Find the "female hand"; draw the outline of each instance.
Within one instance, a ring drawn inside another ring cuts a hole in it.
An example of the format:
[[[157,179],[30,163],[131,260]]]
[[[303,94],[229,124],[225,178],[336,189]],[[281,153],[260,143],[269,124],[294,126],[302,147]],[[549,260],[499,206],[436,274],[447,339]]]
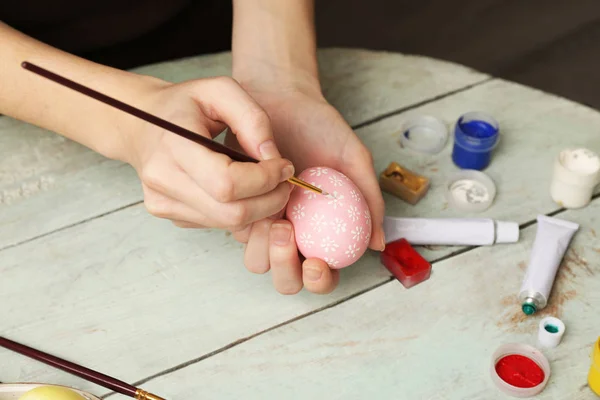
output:
[[[283,2],[279,0],[235,0],[232,48],[232,74],[269,115],[277,145],[283,155],[291,160],[298,172],[310,166],[327,166],[342,172],[357,185],[365,197],[371,212],[373,230],[370,245],[371,249],[384,250],[384,238],[382,229],[384,208],[383,201],[369,152],[337,111],[325,101],[320,90],[313,0]],[[292,225],[278,213],[235,233],[235,238],[246,244],[245,263],[250,272],[262,273],[271,270],[275,287],[279,292],[289,294],[296,293],[304,287],[315,293],[328,293],[334,289],[339,279],[338,271],[330,269],[324,261],[316,259],[300,260],[296,246]],[[236,140],[231,134],[226,144],[233,145]]]
[[[145,205],[153,215],[171,220],[180,226],[238,229],[282,210],[288,200],[291,185],[284,183],[295,172],[290,162],[281,158],[274,141],[268,115],[232,78],[202,79],[174,85],[158,79],[96,64],[50,47],[27,36],[0,22],[0,113],[16,118],[58,133],[107,157],[130,163],[136,170],[142,181]],[[77,82],[97,90],[210,138],[223,131],[226,125],[232,129],[246,153],[261,161],[257,164],[236,162],[177,135],[163,130],[102,103],[65,88],[57,88],[55,84],[20,67],[23,60],[60,73]]]
[[[385,246],[383,230],[384,203],[372,162],[371,154],[340,115],[321,95],[318,90],[304,90],[276,91],[249,89],[249,93],[269,113],[278,149],[292,162],[298,172],[313,166],[328,166],[345,174],[357,185],[365,197],[372,215],[373,227],[369,248],[382,251]],[[313,293],[330,293],[336,286],[339,279],[339,271],[328,267],[324,261],[317,259],[300,260],[295,242],[293,229],[290,222],[282,218],[283,214],[279,213],[271,218],[256,222],[244,230],[235,232],[234,236],[238,241],[246,243],[245,264],[250,271],[257,273],[271,272],[275,288],[286,295],[296,293],[304,287]],[[235,145],[235,139],[231,134],[226,142],[230,145]]]
[[[186,82],[179,84],[166,84],[150,96],[149,112],[212,139],[228,126],[236,136],[243,150],[249,155],[261,161],[257,164],[236,162],[224,155],[217,153],[170,132],[141,121],[132,127],[123,148],[127,151],[121,157],[135,168],[142,181],[145,206],[152,215],[170,220],[178,226],[192,228],[218,228],[238,231],[253,223],[281,211],[286,206],[292,186],[285,181],[294,174],[294,168],[288,160],[282,159],[273,139],[269,118],[263,109],[232,79],[220,77]]]

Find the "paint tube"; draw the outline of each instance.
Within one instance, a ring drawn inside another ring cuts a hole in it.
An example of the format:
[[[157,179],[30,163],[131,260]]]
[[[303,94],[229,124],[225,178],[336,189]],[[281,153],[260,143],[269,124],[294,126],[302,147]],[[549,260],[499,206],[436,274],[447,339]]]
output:
[[[403,238],[413,245],[471,245],[475,246],[517,242],[519,238],[519,227],[517,222],[498,221],[482,218],[444,218],[440,219],[418,218],[400,218],[385,216],[384,221],[384,231],[387,244]]]
[[[537,230],[529,262],[519,295],[519,299],[522,304],[522,309],[525,314],[530,315],[546,307],[551,290],[560,264],[572,238],[579,228],[579,224],[539,214],[537,218]]]

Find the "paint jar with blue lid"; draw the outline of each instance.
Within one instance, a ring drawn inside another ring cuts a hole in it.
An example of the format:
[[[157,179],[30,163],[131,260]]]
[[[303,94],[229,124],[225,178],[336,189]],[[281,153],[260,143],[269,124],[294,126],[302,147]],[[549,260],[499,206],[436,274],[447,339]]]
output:
[[[470,112],[461,116],[456,123],[454,134],[454,143],[452,155],[453,162],[459,167],[463,169],[467,169],[482,170],[488,167],[491,161],[493,151],[499,141],[499,126],[496,120],[489,115],[482,112]]]

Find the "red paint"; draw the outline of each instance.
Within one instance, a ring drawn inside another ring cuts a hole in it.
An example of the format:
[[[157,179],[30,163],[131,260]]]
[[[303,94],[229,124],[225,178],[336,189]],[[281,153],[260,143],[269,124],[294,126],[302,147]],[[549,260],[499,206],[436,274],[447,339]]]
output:
[[[541,367],[539,366],[531,359],[521,355],[509,355],[500,359],[496,364],[496,371],[499,377],[510,385],[521,388],[529,388],[534,387],[542,383],[545,377],[545,374]]]
[[[404,239],[401,239],[387,244],[385,249],[381,254],[381,261],[388,270],[407,288],[409,288],[428,279],[431,273],[431,264],[426,260]]]

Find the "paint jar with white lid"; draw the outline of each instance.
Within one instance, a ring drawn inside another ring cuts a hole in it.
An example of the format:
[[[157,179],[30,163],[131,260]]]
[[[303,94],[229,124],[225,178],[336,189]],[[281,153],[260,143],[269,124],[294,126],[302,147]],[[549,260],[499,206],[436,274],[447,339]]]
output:
[[[410,119],[406,124],[405,129],[400,139],[402,146],[413,150],[419,152],[430,154],[438,154],[445,146],[448,139],[448,132],[444,123],[440,120],[433,116],[427,115],[420,115]]]
[[[555,160],[553,176],[550,190],[552,198],[555,202],[564,207],[572,209],[584,207],[591,201],[594,189],[600,182],[600,158],[597,154],[590,150],[585,148],[569,148],[560,152]]]
[[[550,364],[548,360],[541,351],[534,347],[523,343],[508,343],[500,346],[495,352],[492,357],[492,361],[490,370],[493,383],[504,393],[510,396],[518,398],[527,398],[535,396],[541,393],[545,388],[550,378],[551,374]],[[497,369],[504,357],[515,356],[525,358],[528,362],[528,366],[519,366],[519,373],[515,373],[510,375],[522,377],[526,380],[536,375],[537,381],[527,385],[521,385],[517,386],[510,382],[505,381]],[[536,370],[540,370],[537,375]],[[535,366],[533,370],[531,366]]]
[[[493,180],[486,174],[477,170],[469,170],[465,169],[458,172],[451,176],[447,182],[445,189],[445,196],[448,204],[452,207],[465,212],[481,212],[486,210],[493,204],[496,194],[496,186]]]

